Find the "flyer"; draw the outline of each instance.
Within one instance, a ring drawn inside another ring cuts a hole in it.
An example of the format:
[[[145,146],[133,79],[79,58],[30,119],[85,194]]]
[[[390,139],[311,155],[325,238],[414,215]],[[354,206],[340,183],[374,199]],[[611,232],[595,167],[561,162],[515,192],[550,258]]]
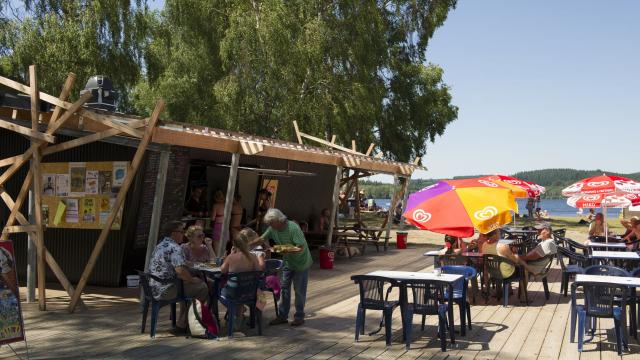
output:
[[[82,220],[85,222],[95,222],[96,220],[96,212],[95,199],[93,198],[83,198],[82,201],[82,215],[83,213]]]
[[[70,191],[70,185],[69,174],[57,174],[56,177],[56,195],[59,196],[68,196]]]
[[[99,171],[90,170],[86,170],[86,180],[85,193],[88,194],[98,194],[99,187],[98,184],[98,175]]]
[[[43,204],[41,208],[42,210],[42,220],[44,225],[48,225],[49,223],[49,206],[45,204]]]
[[[86,167],[85,163],[69,163],[70,185],[70,193],[77,195],[83,195],[85,192],[85,185]]]
[[[66,199],[65,201],[64,199],[66,206],[66,211],[65,222],[68,223],[78,223],[79,221],[79,216],[78,199]]]
[[[110,194],[111,190],[112,178],[112,171],[99,171],[99,190],[100,194]]]
[[[13,243],[10,241],[0,241],[0,272],[2,275],[0,278],[0,344],[5,344],[24,340],[24,324],[22,315],[20,302],[16,268],[14,257]]]
[[[60,225],[62,218],[65,213],[66,208],[66,204],[61,200],[60,200],[57,205],[56,212],[54,218],[53,224],[56,226]]]
[[[113,186],[118,188],[122,186],[126,177],[128,169],[128,163],[126,162],[114,162],[113,165]]]
[[[56,181],[56,174],[43,174],[42,177],[42,183],[43,189],[42,194],[47,196],[51,196],[55,195]]]

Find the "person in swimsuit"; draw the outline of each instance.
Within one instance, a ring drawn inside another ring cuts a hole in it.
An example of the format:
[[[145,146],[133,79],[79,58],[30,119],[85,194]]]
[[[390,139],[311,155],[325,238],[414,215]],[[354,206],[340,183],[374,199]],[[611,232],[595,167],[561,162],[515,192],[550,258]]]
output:
[[[225,196],[221,190],[217,190],[214,195],[214,204],[211,213],[211,217],[213,224],[213,237],[214,247],[217,249],[220,245],[223,226],[224,213],[225,201]],[[228,239],[228,233],[225,237],[226,242],[230,247]]]
[[[242,225],[244,212],[244,209],[241,203],[241,195],[236,193],[234,196],[234,200],[231,211],[230,226],[230,230],[231,238],[235,238],[242,229]]]

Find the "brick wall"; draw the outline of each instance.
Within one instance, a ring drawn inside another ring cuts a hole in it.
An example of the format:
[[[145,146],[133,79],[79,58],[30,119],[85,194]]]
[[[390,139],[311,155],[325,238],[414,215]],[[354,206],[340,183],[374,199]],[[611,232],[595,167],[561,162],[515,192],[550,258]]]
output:
[[[169,161],[162,213],[160,225],[168,221],[178,219],[182,217],[190,161],[188,148],[172,146]],[[134,248],[146,248],[151,220],[156,183],[160,157],[160,152],[154,152],[147,152],[143,183],[143,192],[141,198],[142,203],[139,209]]]

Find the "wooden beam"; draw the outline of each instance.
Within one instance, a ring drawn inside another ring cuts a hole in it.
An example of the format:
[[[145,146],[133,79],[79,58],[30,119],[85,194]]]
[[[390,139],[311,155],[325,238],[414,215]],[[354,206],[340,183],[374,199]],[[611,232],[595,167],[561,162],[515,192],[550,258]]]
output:
[[[3,230],[3,234],[15,233],[30,232],[36,232],[37,230],[37,226],[35,225],[15,225],[11,226],[5,226]]]
[[[55,97],[43,92],[37,92],[36,94],[38,98],[47,102],[54,105],[59,106],[65,109],[69,109],[73,104],[61,100]],[[30,87],[4,77],[0,76],[0,84],[7,86],[23,93],[31,95]]]
[[[46,248],[45,253],[46,261],[52,271],[60,283],[71,298],[75,295],[75,289],[71,283],[68,279],[59,265],[54,258]],[[83,300],[80,300],[79,303],[80,306],[84,306]]]
[[[53,133],[77,112],[83,106],[85,102],[91,99],[91,93],[87,92],[82,95],[78,100],[74,102],[64,115],[62,115],[59,119],[52,116],[48,126],[47,133]],[[57,106],[56,109],[60,109]]]
[[[405,177],[404,180],[402,188],[402,212],[406,211],[406,209],[409,193],[410,177]],[[399,225],[399,230],[404,230],[405,226],[405,222],[402,218]]]
[[[414,165],[419,165],[420,163],[421,157],[417,157],[412,163]]]
[[[353,150],[330,142],[310,135],[304,133],[300,133],[300,136],[307,139],[317,142],[335,149],[350,153],[351,154],[360,155],[364,155],[358,152]]]
[[[44,149],[42,152],[43,155],[49,155],[58,152],[63,151],[80,146],[104,139],[109,137],[114,136],[121,134],[121,131],[117,129],[109,129],[89,135],[71,140],[66,142],[50,146]],[[145,121],[141,120],[131,125],[131,126],[137,128],[145,126]]]
[[[303,144],[303,143],[300,131],[298,126],[297,121],[293,121],[293,123],[297,139],[297,140],[299,144]]]
[[[335,144],[337,137],[334,133],[334,136],[333,134],[330,142],[333,144]]]
[[[223,224],[220,236],[219,248],[217,250],[217,254],[221,255],[225,253],[227,240],[229,232],[229,228],[233,203],[235,193],[235,189],[238,171],[240,157],[240,153],[233,153],[232,158],[228,181],[226,195],[223,217]]]
[[[330,248],[332,244],[333,234],[333,230],[336,224],[337,218],[337,212],[339,205],[340,186],[342,175],[343,166],[337,166],[333,192],[331,213],[329,226],[328,227],[327,236],[325,245]]]
[[[159,237],[159,231],[161,219],[168,168],[169,164],[170,154],[168,151],[162,151],[160,155],[153,202],[150,226],[146,252],[144,270],[148,271],[150,261],[157,242]]]
[[[28,137],[34,140],[47,142],[51,143],[55,142],[55,137],[51,135],[42,133],[37,130],[33,130],[29,128],[25,127],[0,119],[0,127],[17,133]]]
[[[241,140],[240,143],[240,147],[239,151],[243,154],[250,155],[254,155],[264,151],[264,145],[260,143]]]
[[[145,153],[147,147],[152,138],[160,114],[163,110],[165,106],[165,101],[158,101],[150,118],[149,123],[137,149],[122,186],[118,193],[115,202],[100,234],[85,268],[80,278],[76,291],[72,297],[68,310],[73,312],[80,299],[80,297],[93,270],[106,241],[112,225],[120,208],[123,204],[127,193]]]
[[[383,152],[378,152],[375,156],[375,158],[380,159],[382,159],[383,155],[384,156]]]
[[[4,185],[5,182],[18,171],[23,164],[30,158],[37,148],[32,146],[26,152],[21,155],[14,157],[16,159],[14,163],[6,170],[0,176],[0,186]]]
[[[1,195],[11,212],[7,220],[6,226],[13,226],[17,218],[22,225],[24,225],[28,223],[27,219],[21,214],[20,210],[27,196],[32,183],[33,175],[31,168],[26,176],[18,196],[14,203],[12,198],[5,193],[4,189],[0,188]],[[4,234],[1,238],[1,240],[8,240]]]
[[[366,153],[364,154],[369,157],[372,152],[375,146],[375,144],[373,143],[371,143]]]
[[[144,134],[142,131],[133,128],[123,124],[121,124],[113,120],[109,117],[86,109],[80,109],[78,112],[80,115],[93,121],[110,127],[114,129],[117,129],[124,133],[138,138],[142,138]]]
[[[32,141],[30,149],[34,148],[31,165],[31,171],[33,175],[34,195],[34,206],[35,224],[37,228],[35,232],[35,237],[37,248],[37,257],[38,299],[40,311],[46,310],[46,294],[45,283],[46,269],[44,237],[42,226],[41,189],[40,163],[41,157],[39,150],[39,143]],[[38,131],[38,112],[39,102],[36,69],[35,64],[29,67],[31,109],[32,130]]]
[[[59,96],[59,100],[65,101],[70,93],[74,83],[76,79],[76,75],[70,72],[67,77],[64,84]],[[60,114],[64,108],[60,106],[56,106],[50,118],[49,123],[49,128],[51,128],[51,123],[56,121],[59,118]],[[55,131],[51,131],[50,134],[51,134]]]
[[[352,139],[352,150],[355,152],[357,152],[356,147],[356,143],[355,139]]]

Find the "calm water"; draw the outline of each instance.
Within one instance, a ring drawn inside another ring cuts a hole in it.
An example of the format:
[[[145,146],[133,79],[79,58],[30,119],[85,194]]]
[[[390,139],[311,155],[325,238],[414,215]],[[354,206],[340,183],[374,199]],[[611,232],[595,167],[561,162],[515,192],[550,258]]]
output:
[[[542,210],[547,210],[550,216],[554,216],[571,217],[575,216],[578,209],[568,206],[565,199],[542,199],[539,206]],[[520,214],[526,214],[527,212],[526,205],[527,199],[517,199]],[[618,217],[622,209],[610,208],[612,209],[607,209],[607,218]],[[375,199],[376,204],[386,209],[390,206],[390,199]],[[584,214],[588,214],[588,210],[584,209]],[[596,209],[596,213],[602,210]]]

